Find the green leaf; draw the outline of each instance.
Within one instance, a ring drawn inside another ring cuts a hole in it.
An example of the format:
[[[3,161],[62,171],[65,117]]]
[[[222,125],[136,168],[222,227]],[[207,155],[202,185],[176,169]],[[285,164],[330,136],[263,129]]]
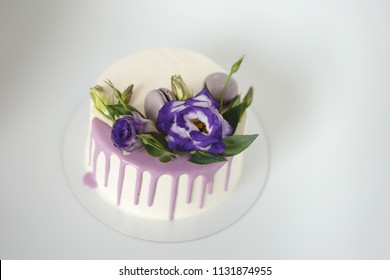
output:
[[[133,112],[132,111],[128,109],[123,107],[122,105],[116,104],[114,105],[110,105],[106,106],[114,113],[114,116],[119,117],[125,115],[129,115]]]
[[[162,156],[164,151],[155,146],[148,144],[144,144],[144,146],[145,150],[149,153],[148,154],[154,157],[158,157]]]
[[[252,135],[234,135],[226,137],[223,141],[226,146],[226,150],[221,154],[224,156],[232,156],[236,155],[240,153],[250,146],[251,143],[255,140],[258,135],[259,134],[256,134]]]
[[[152,135],[154,139],[168,151],[171,151],[168,146],[168,143],[166,139],[161,133],[155,132],[148,132],[150,133],[146,133]]]
[[[164,154],[163,155],[159,157],[160,162],[166,163],[171,161],[172,160],[172,156]]]
[[[110,112],[104,111],[104,112],[96,107],[95,107],[97,111],[105,117],[112,121],[113,123],[115,120],[115,119]]]
[[[140,134],[136,136],[141,140],[144,145],[148,145],[152,147],[161,151],[165,151],[166,149],[163,144],[158,141],[153,135],[149,134]]]
[[[137,135],[137,136],[141,141],[145,149],[151,156],[156,157],[160,157],[160,161],[165,162],[170,161],[175,155],[169,148],[167,142],[164,137],[160,134],[156,132],[141,134]],[[167,159],[169,156],[169,160]]]
[[[242,105],[240,104],[233,107],[222,114],[223,118],[229,123],[233,130],[233,135],[235,132],[237,127],[240,120],[242,109]]]
[[[121,93],[113,84],[110,80],[105,81],[105,83],[111,87],[113,91],[114,96],[118,99],[119,103],[115,105],[121,105],[128,113],[125,114],[131,114],[129,113],[135,112],[139,113],[141,116],[141,117],[145,118],[141,112],[139,111],[134,107],[126,103],[125,100],[126,99],[130,100],[131,95],[133,93],[127,93],[123,96],[124,94]],[[125,90],[125,91],[128,90],[132,91],[133,85],[132,85]],[[125,96],[128,95],[130,94],[130,96]]]
[[[142,138],[145,143],[157,146],[167,151],[171,151],[170,150],[168,146],[168,143],[164,136],[157,132],[151,132],[143,134],[137,135]]]
[[[239,122],[246,109],[251,105],[253,98],[253,87],[250,87],[247,93],[240,104],[240,98],[234,100],[232,105],[231,103],[226,111],[222,114],[223,118],[230,124],[233,130],[233,134],[234,134],[237,128]]]
[[[137,112],[139,113],[135,108],[129,105],[128,105],[125,107],[119,104],[114,104],[116,105],[108,105],[107,107],[115,113],[115,116],[119,117],[125,115],[129,115],[133,113],[133,112]],[[141,116],[143,117],[142,114]]]
[[[113,84],[110,80],[108,80],[104,82],[106,83],[106,84],[110,86],[113,91],[114,96],[117,98],[120,103],[124,103],[122,98],[122,94]]]
[[[194,151],[191,153],[191,157],[189,159],[190,162],[198,164],[209,164],[213,163],[226,161],[226,158],[220,155],[214,154],[204,151]]]
[[[230,102],[225,110],[226,111],[230,110],[232,108],[240,104],[241,103],[241,99],[240,95],[237,95],[234,99],[230,101]]]
[[[125,108],[130,111],[132,112],[136,112],[143,118],[145,118],[145,116],[138,110],[134,107],[128,104],[126,104]]]

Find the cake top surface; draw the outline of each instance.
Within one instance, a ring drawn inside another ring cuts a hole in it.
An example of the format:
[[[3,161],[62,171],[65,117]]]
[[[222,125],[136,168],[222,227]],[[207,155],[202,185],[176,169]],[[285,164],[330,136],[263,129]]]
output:
[[[100,75],[90,93],[92,98],[91,115],[105,122],[111,127],[111,138],[113,145],[127,155],[139,149],[145,149],[152,157],[159,157],[160,162],[168,162],[182,156],[186,155],[189,161],[198,164],[208,164],[227,160],[226,158],[240,153],[250,145],[257,135],[236,135],[237,128],[244,117],[245,110],[250,106],[253,96],[252,86],[242,99],[240,95],[237,82],[231,76],[239,70],[243,57],[236,61],[232,66],[229,73],[225,72],[223,68],[210,59],[193,51],[180,49],[165,48],[163,49],[149,49],[135,53],[120,60],[109,67]]]
[[[203,87],[203,82],[206,76],[214,72],[227,72],[222,67],[210,59],[203,55],[189,50],[174,48],[162,48],[158,49],[148,49],[140,51],[121,59],[110,66],[100,75],[96,81],[96,85],[101,85],[106,92],[111,92],[109,86],[104,82],[109,79],[119,90],[123,90],[131,84],[135,84],[134,93],[130,103],[142,113],[144,113],[144,101],[148,92],[154,89],[161,88],[171,88],[171,75],[180,74],[190,90],[194,95],[200,91]],[[104,121],[104,118],[99,114],[95,115]]]

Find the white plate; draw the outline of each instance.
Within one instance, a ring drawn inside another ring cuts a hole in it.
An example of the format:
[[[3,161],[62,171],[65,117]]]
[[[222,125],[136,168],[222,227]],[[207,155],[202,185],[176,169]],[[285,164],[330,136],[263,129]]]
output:
[[[241,218],[253,205],[258,199],[265,185],[269,167],[269,153],[267,141],[264,130],[252,111],[248,109],[247,134],[259,133],[259,136],[245,153],[243,174],[239,183],[232,194],[218,206],[205,213],[190,218],[171,221],[160,221],[145,219],[123,212],[113,205],[103,200],[96,190],[86,187],[83,183],[83,177],[86,171],[84,163],[88,133],[89,117],[89,103],[87,99],[76,111],[69,124],[65,135],[63,151],[63,160],[66,176],[73,191],[86,209],[102,222],[116,230],[130,236],[146,240],[164,242],[178,242],[202,238],[220,231],[226,228]]]

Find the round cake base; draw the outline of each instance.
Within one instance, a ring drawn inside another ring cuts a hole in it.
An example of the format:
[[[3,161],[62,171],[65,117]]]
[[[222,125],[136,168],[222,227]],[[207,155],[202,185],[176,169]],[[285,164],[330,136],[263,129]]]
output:
[[[223,230],[241,218],[253,205],[257,201],[265,186],[269,168],[269,150],[265,132],[252,110],[247,110],[248,114],[246,134],[254,134],[258,132],[259,136],[244,154],[244,161],[242,177],[234,192],[218,206],[204,213],[185,219],[161,221],[141,218],[122,211],[102,198],[96,190],[86,187],[83,182],[83,178],[86,172],[84,161],[88,136],[89,114],[89,98],[78,107],[68,125],[64,140],[63,153],[63,162],[66,176],[71,188],[84,207],[98,219],[105,224],[120,232],[139,239],[161,242],[179,242],[202,238]]]

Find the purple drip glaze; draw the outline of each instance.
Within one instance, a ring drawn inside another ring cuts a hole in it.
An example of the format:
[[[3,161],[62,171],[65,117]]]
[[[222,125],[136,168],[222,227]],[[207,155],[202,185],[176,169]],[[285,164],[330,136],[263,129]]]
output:
[[[111,161],[110,156],[105,156],[105,177],[104,186],[106,186],[107,188],[108,182],[108,178],[110,169]]]
[[[171,193],[169,211],[169,219],[172,220],[173,220],[175,207],[176,201],[177,196],[178,188],[179,177],[173,177],[171,189]]]
[[[174,217],[175,206],[177,197],[179,179],[181,175],[188,175],[188,180],[186,202],[191,204],[194,180],[199,176],[202,176],[201,195],[201,199],[199,207],[202,208],[204,204],[206,193],[212,194],[213,188],[214,177],[217,171],[226,163],[222,162],[206,165],[196,165],[188,161],[187,157],[179,157],[168,163],[161,163],[158,158],[151,157],[144,151],[135,151],[128,155],[123,155],[121,151],[113,146],[111,139],[111,127],[94,117],[92,121],[90,148],[92,154],[92,139],[94,140],[95,148],[93,155],[90,154],[90,161],[92,158],[92,172],[86,173],[83,180],[86,185],[92,188],[97,188],[96,177],[96,169],[98,154],[103,153],[105,157],[105,174],[104,181],[106,186],[110,172],[110,163],[112,154],[118,157],[120,162],[118,178],[117,193],[117,205],[121,204],[122,188],[124,183],[125,171],[126,166],[130,165],[136,168],[135,191],[134,205],[139,204],[139,195],[141,191],[143,176],[145,170],[151,174],[148,197],[148,206],[152,206],[153,204],[157,183],[160,177],[165,174],[170,175],[172,179],[168,217],[171,221]],[[225,190],[227,190],[232,161],[232,158],[228,158],[227,165],[227,171],[225,185]]]
[[[206,176],[203,177],[203,182],[201,188],[201,196],[200,203],[199,207],[202,208],[203,208],[204,202],[205,201],[206,189],[208,185],[208,182]]]
[[[189,177],[188,179],[187,194],[187,198],[186,200],[187,204],[190,204],[192,200],[193,186],[195,178],[196,177]]]
[[[208,193],[211,194],[213,193],[214,182],[212,179],[209,183],[208,188]]]
[[[157,184],[159,177],[152,177],[150,182],[149,189],[148,202],[148,206],[152,206],[154,200],[156,189]]]
[[[142,172],[138,169],[137,168],[136,177],[135,193],[134,200],[134,204],[137,205],[138,205],[139,201],[139,198],[141,190],[142,182],[143,172]]]
[[[84,175],[83,180],[84,184],[90,188],[95,188],[97,187],[97,183],[95,178],[95,174],[91,172],[89,172]]]
[[[124,177],[125,173],[125,169],[126,165],[121,162],[120,163],[119,174],[118,179],[117,190],[118,188],[117,195],[117,205],[120,205],[121,198],[123,185]]]
[[[231,157],[229,161],[228,161],[226,174],[225,185],[225,191],[228,191],[229,182],[230,180],[230,176],[232,164],[232,160]]]
[[[92,136],[92,132],[90,135],[89,148],[89,152],[88,163],[89,167],[91,165],[92,155],[92,138],[93,140]]]

